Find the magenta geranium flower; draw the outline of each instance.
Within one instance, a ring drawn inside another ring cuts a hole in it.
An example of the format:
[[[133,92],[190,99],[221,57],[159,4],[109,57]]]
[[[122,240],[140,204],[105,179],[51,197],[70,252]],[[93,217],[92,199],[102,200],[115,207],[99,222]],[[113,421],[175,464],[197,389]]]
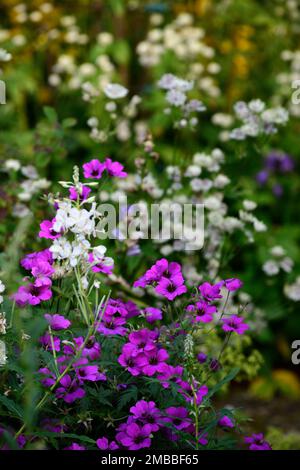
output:
[[[151,426],[147,424],[142,426],[135,423],[130,423],[123,427],[121,432],[117,433],[116,438],[122,445],[130,450],[138,450],[143,448],[147,448],[151,446]]]
[[[70,199],[75,201],[79,200],[81,202],[87,199],[88,199],[91,190],[92,189],[87,186],[83,185],[82,184],[79,191],[77,191],[75,187],[73,187],[69,188],[69,197]]]
[[[213,314],[217,311],[217,307],[208,304],[208,303],[204,301],[200,301],[193,305],[188,305],[187,307],[187,311],[191,312],[194,314],[193,318],[193,322],[197,322],[208,323],[212,321],[213,319]]]
[[[123,336],[126,334],[127,330],[124,326],[126,324],[126,320],[122,317],[115,317],[112,315],[108,315],[106,311],[102,319],[98,324],[97,329],[97,331],[105,336],[115,335],[119,335]]]
[[[245,331],[249,329],[249,325],[243,322],[243,318],[236,315],[232,315],[228,318],[226,318],[222,320],[223,324],[222,329],[227,332],[235,332],[240,335],[244,333]]]
[[[181,377],[183,373],[184,369],[180,366],[176,366],[174,367],[168,364],[165,363],[161,365],[159,375],[158,373],[157,378],[161,383],[161,385],[165,388],[169,388],[170,384],[170,382],[174,382],[176,383]]]
[[[232,419],[225,415],[223,417],[219,419],[218,424],[220,427],[227,428],[234,428],[234,423]]]
[[[121,163],[117,162],[113,162],[110,158],[106,158],[104,163],[105,165],[105,167],[109,175],[115,177],[119,178],[123,178],[127,177],[127,174],[124,170],[123,172],[124,167]]]
[[[161,372],[162,368],[162,366],[169,357],[169,356],[166,350],[161,348],[162,349],[156,349],[146,352],[144,357],[145,361],[145,363],[143,366],[142,370],[145,375],[149,376],[153,376],[156,372]]]
[[[52,265],[45,261],[39,261],[32,267],[31,272],[33,276],[34,277],[38,277],[49,278],[53,275],[55,271],[52,266]]]
[[[220,292],[224,282],[222,281],[214,285],[210,284],[209,282],[205,282],[199,286],[199,289],[202,296],[205,300],[210,302],[215,300],[218,299],[222,298],[222,296]]]
[[[45,318],[52,329],[53,330],[61,330],[69,328],[69,327],[71,324],[71,322],[63,316],[58,314],[50,315],[52,314],[45,314],[44,317]]]
[[[43,250],[38,252],[34,252],[25,256],[21,261],[21,265],[24,269],[28,270],[32,270],[39,262],[46,262],[52,265],[53,261],[52,255],[49,249],[48,249]]]
[[[106,437],[102,437],[102,438],[97,439],[96,443],[97,447],[101,450],[115,450],[119,449],[119,448],[118,444],[114,441],[109,442],[107,438]]]
[[[139,400],[134,406],[129,409],[132,414],[134,419],[137,424],[142,425],[149,424],[151,427],[151,431],[155,432],[159,430],[159,422],[161,415],[160,409],[158,409],[153,401],[148,402],[144,400]]]
[[[86,357],[94,361],[95,360],[99,359],[99,358],[101,354],[101,346],[96,340],[95,336],[91,336],[82,349],[82,346],[85,341],[83,337],[79,337],[73,338],[73,342],[75,346],[76,347],[73,347],[69,344],[64,345],[64,353],[69,355],[73,355],[81,349],[81,353],[82,357]]]
[[[272,450],[272,448],[268,442],[264,439],[264,435],[261,433],[257,434],[252,434],[251,436],[247,437],[244,438],[245,443],[249,444],[249,450],[257,451],[258,450]]]
[[[96,159],[94,159],[89,162],[84,164],[83,165],[84,177],[87,178],[100,179],[102,176],[103,171],[105,170],[106,166],[105,164]]]
[[[225,280],[225,287],[230,291],[235,291],[242,287],[243,286],[243,282],[240,280],[236,278],[233,278]]]
[[[56,397],[62,399],[67,403],[72,403],[77,400],[83,398],[85,395],[85,390],[82,388],[80,386],[76,379],[72,379],[70,375],[66,374],[60,381],[60,387],[57,388],[55,392]]]
[[[188,410],[184,407],[180,406],[181,407],[177,407],[171,406],[173,407],[168,407],[165,411],[165,415],[161,420],[161,421],[166,423],[170,423],[178,430],[184,430],[191,426],[192,422],[191,418],[189,418],[189,414]]]
[[[152,350],[156,348],[154,341],[156,341],[158,336],[156,332],[144,328],[130,333],[128,338],[130,343],[134,345],[136,349],[136,354],[143,352],[147,352]]]
[[[100,272],[108,275],[112,274],[112,272],[114,268],[114,264],[107,264],[107,258],[104,257],[104,258],[100,260],[96,260],[93,254],[91,252],[88,257],[88,261],[92,264],[93,264],[92,268],[91,268],[93,272]]]
[[[46,350],[53,351],[53,346],[54,346],[55,351],[58,352],[60,351],[60,339],[57,337],[53,336],[52,339],[49,333],[45,333],[42,337],[39,338],[39,341]]]
[[[107,379],[106,378],[105,374],[99,372],[98,366],[96,365],[89,365],[88,363],[88,359],[86,358],[80,358],[74,365],[76,375],[80,384],[84,382],[85,381],[90,381],[94,382],[99,381],[104,381]]]
[[[152,307],[146,307],[144,311],[144,316],[147,322],[151,324],[155,322],[155,321],[159,321],[162,320],[163,317],[162,312],[160,309]]]
[[[136,354],[136,346],[130,343],[126,343],[122,349],[122,353],[118,359],[119,364],[126,368],[133,376],[141,375],[142,368],[147,362],[145,358],[144,354]]]
[[[158,284],[155,289],[156,292],[162,295],[171,301],[175,299],[178,296],[183,294],[187,292],[187,288],[184,284],[184,280],[181,274],[181,273],[178,274],[173,276],[169,279],[164,277],[161,278]]]
[[[52,284],[51,279],[42,277],[44,278],[37,278],[34,283],[31,283],[25,286],[21,286],[16,293],[11,296],[16,302],[19,307],[24,307],[29,304],[34,306],[39,304],[43,301],[49,300],[52,296],[51,286]]]
[[[55,218],[50,221],[51,220],[44,220],[44,221],[40,223],[40,228],[39,237],[41,238],[52,239],[56,239],[60,237],[61,235],[61,233],[60,232],[56,232],[53,228],[53,226],[55,222]]]

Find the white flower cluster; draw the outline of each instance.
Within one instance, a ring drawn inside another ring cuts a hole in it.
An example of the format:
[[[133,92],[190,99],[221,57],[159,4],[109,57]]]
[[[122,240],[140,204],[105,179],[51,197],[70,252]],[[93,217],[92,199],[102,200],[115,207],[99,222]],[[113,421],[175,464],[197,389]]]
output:
[[[158,87],[167,92],[165,97],[168,104],[176,108],[179,108],[182,112],[182,117],[174,124],[178,127],[185,128],[189,123],[192,127],[198,124],[198,120],[195,116],[191,116],[195,113],[202,112],[206,109],[202,102],[196,99],[192,99],[188,100],[187,92],[192,90],[194,86],[194,82],[182,79],[170,73],[164,74],[158,82]],[[171,110],[168,106],[165,110],[165,114],[170,114]]]
[[[52,228],[53,231],[63,234],[58,238],[54,239],[51,246],[49,248],[56,263],[55,268],[55,276],[59,278],[76,266],[80,266],[81,270],[88,272],[93,264],[89,260],[89,255],[93,254],[93,259],[95,263],[99,262],[103,265],[111,267],[114,263],[112,258],[105,257],[106,247],[102,245],[93,247],[91,242],[103,229],[97,228],[102,216],[97,209],[94,201],[95,197],[92,196],[87,199],[80,202],[68,199],[64,199],[60,200],[54,199],[50,202],[55,202],[58,206]],[[74,167],[73,182],[60,182],[63,187],[68,188],[72,188],[80,192],[82,185],[79,180],[79,169]],[[92,186],[96,183],[85,183],[85,186]],[[86,204],[90,206],[89,210],[82,206]]]
[[[15,172],[19,172],[25,179],[22,180],[19,186],[20,190],[17,195],[17,197],[20,202],[14,204],[12,211],[12,215],[18,218],[22,218],[31,213],[30,208],[24,203],[29,203],[33,197],[46,189],[50,186],[50,182],[44,178],[40,178],[38,173],[36,169],[33,165],[22,166],[19,160],[13,159],[7,159],[4,163],[2,171],[9,173]]]
[[[219,96],[220,91],[212,77],[220,72],[220,66],[212,60],[215,54],[214,50],[204,42],[204,38],[205,34],[204,30],[194,25],[194,20],[192,15],[185,13],[180,13],[173,22],[161,27],[162,20],[157,22],[157,15],[153,15],[151,22],[153,26],[148,32],[145,40],[138,44],[137,51],[141,65],[148,68],[159,66],[163,63],[164,57],[171,53],[175,55],[176,59],[181,62],[183,59],[187,67],[187,76],[189,80],[195,80],[196,87],[208,95],[214,97]]]
[[[3,62],[7,62],[11,60],[12,56],[12,55],[5,50],[6,49],[0,48],[0,61]]]
[[[282,107],[266,108],[265,103],[258,99],[249,101],[249,103],[242,101],[237,102],[234,106],[235,116],[242,121],[242,126],[235,128],[230,132],[229,137],[234,140],[244,140],[248,137],[256,137],[262,134],[269,135],[277,132],[277,126],[286,124],[289,117],[288,111]]]
[[[300,116],[299,98],[300,70],[300,50],[298,49],[294,51],[285,50],[281,53],[281,57],[288,65],[288,71],[283,71],[276,76],[276,81],[280,88],[276,91],[276,95],[273,99],[277,101],[282,99],[288,103],[288,108],[291,115],[298,117]],[[296,99],[290,99],[291,95],[291,87],[293,87],[293,94],[295,94]]]
[[[137,116],[139,105],[141,102],[141,98],[137,95],[132,96],[128,102],[117,105],[116,101],[126,97],[128,94],[128,89],[119,84],[108,83],[104,86],[103,91],[105,96],[111,100],[105,103],[105,110],[108,114],[108,118],[112,125],[102,125],[102,129],[100,126],[99,119],[95,116],[90,117],[87,122],[88,125],[91,129],[90,136],[94,141],[103,143],[107,141],[111,135],[116,136],[120,142],[126,142],[132,137],[131,121]],[[110,131],[110,127],[114,130]]]
[[[292,259],[286,255],[284,248],[280,246],[274,246],[270,251],[273,259],[269,259],[264,263],[262,268],[266,275],[271,276],[276,276],[281,270],[287,273],[291,272],[294,264]]]
[[[297,277],[295,282],[291,284],[286,284],[284,288],[284,292],[286,296],[286,297],[295,302],[299,302],[300,300],[300,277]]]

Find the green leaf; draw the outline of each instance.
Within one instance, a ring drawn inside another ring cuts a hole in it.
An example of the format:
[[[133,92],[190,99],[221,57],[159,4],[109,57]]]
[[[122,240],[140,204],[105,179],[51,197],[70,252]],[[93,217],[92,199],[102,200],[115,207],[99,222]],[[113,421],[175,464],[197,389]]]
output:
[[[0,395],[0,403],[6,407],[13,415],[15,417],[23,419],[23,412],[21,408],[12,400],[8,399],[6,396],[2,395],[1,397]]]

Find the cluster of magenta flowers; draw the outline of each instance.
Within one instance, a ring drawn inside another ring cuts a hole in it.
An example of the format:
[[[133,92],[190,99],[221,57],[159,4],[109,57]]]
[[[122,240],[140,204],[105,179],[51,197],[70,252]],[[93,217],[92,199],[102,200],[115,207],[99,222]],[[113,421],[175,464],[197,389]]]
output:
[[[52,282],[51,278],[54,272],[55,272],[52,266],[53,262],[51,253],[47,248],[45,250],[33,253],[26,256],[21,262],[22,267],[26,270],[31,272],[33,278],[32,282],[28,282],[25,286],[20,286],[17,292],[12,296],[18,306],[23,307],[29,304],[33,306],[39,304],[43,301],[49,300],[52,296],[52,289],[51,291]],[[28,280],[27,276],[24,280]]]
[[[170,264],[166,258],[162,258],[155,263],[145,274],[134,283],[134,287],[141,287],[143,288],[149,285],[155,286],[155,292],[163,296],[172,302],[176,297],[188,292],[186,286],[185,286],[180,264],[175,262],[170,262]]]
[[[56,398],[61,399],[69,404],[84,397],[86,393],[84,388],[85,382],[91,382],[106,381],[106,377],[105,373],[99,371],[99,366],[93,363],[100,358],[101,352],[101,347],[93,335],[85,342],[84,337],[73,337],[71,341],[66,341],[65,336],[63,341],[57,336],[53,335],[53,331],[57,334],[62,331],[70,328],[71,322],[63,316],[58,314],[45,314],[45,318],[49,326],[49,330],[40,338],[40,342],[44,349],[55,352],[55,356],[57,365],[58,378],[47,366],[39,369],[41,376],[41,382],[45,388],[51,388],[56,385],[55,394]],[[76,356],[79,351],[80,353],[79,357]],[[71,362],[72,367],[69,366]],[[67,367],[69,367],[66,374]]]
[[[112,451],[119,449],[136,450],[150,447],[158,435],[171,442],[179,443],[184,434],[184,442],[195,448],[209,445],[212,437],[203,424],[195,421],[199,408],[211,403],[209,376],[220,369],[219,359],[211,358],[207,369],[208,357],[205,353],[196,353],[193,346],[192,331],[209,323],[213,324],[226,339],[232,333],[243,334],[249,327],[240,314],[228,314],[225,309],[229,296],[242,287],[243,282],[236,278],[223,279],[213,284],[205,281],[192,291],[186,284],[180,263],[163,258],[158,260],[133,284],[134,288],[147,289],[151,300],[141,308],[132,299],[107,297],[105,302],[95,302],[95,297],[88,297],[93,289],[97,289],[95,282],[99,273],[110,275],[114,265],[104,257],[106,247],[90,247],[90,241],[93,228],[89,211],[82,209],[84,224],[81,223],[81,205],[91,197],[91,188],[74,180],[74,186],[68,187],[67,211],[54,203],[57,218],[41,222],[39,236],[55,243],[65,241],[57,247],[64,252],[59,260],[49,248],[27,255],[21,262],[21,266],[31,274],[25,278],[26,285],[20,287],[13,297],[18,307],[34,306],[51,299],[55,292],[55,281],[67,255],[71,258],[81,245],[87,246],[86,256],[79,259],[78,264],[69,263],[67,272],[70,276],[75,265],[73,276],[78,282],[78,272],[83,271],[79,276],[78,290],[84,289],[80,276],[91,277],[93,283],[87,284],[85,301],[90,309],[89,319],[78,316],[83,301],[74,294],[79,304],[62,315],[58,312],[58,303],[49,303],[45,309],[45,331],[39,338],[39,347],[42,352],[38,376],[45,394],[40,403],[48,400],[63,409],[74,410],[84,404],[102,388],[108,392],[112,387],[117,393],[141,386],[146,393],[135,399],[125,417],[117,418],[113,434],[103,435],[93,442],[98,449]],[[83,165],[84,178],[101,179],[105,171],[108,176],[123,178],[127,175],[121,164],[106,157],[103,163],[95,159]],[[70,426],[44,414],[40,425],[43,430],[53,433],[65,434]],[[216,411],[214,417],[216,426],[221,432],[236,429],[235,418]],[[155,381],[162,393],[170,397],[166,402],[152,401],[147,385]],[[253,450],[269,447],[262,435],[254,435],[244,439]],[[171,346],[176,337],[184,344],[184,355],[180,359]],[[64,450],[85,450],[87,446],[72,441]],[[73,219],[66,224],[66,229],[54,230],[57,219]],[[19,434],[17,444],[21,447],[35,437]],[[65,236],[68,228],[76,226],[70,242]],[[84,320],[88,329],[87,335],[77,329]],[[112,347],[108,362],[104,359],[108,342]],[[168,319],[168,311],[176,310],[176,318]],[[158,307],[153,301],[153,292],[158,299]],[[85,224],[91,224],[91,231],[86,231]],[[190,350],[186,345],[189,339],[192,343]],[[82,228],[87,238],[77,230]],[[193,372],[198,369],[202,369],[200,375]]]
[[[106,158],[104,162],[100,162],[98,159],[94,159],[87,163],[83,165],[84,175],[85,178],[101,179],[104,171],[106,171],[109,176],[120,178],[125,178],[127,175],[122,164],[118,162],[113,162],[110,158]]]
[[[279,151],[271,151],[266,157],[264,161],[264,166],[262,170],[257,173],[256,178],[257,181],[260,186],[266,186],[270,179],[273,194],[278,198],[283,195],[283,187],[277,179],[282,175],[291,173],[295,169],[295,164],[293,158],[289,155],[283,152]]]

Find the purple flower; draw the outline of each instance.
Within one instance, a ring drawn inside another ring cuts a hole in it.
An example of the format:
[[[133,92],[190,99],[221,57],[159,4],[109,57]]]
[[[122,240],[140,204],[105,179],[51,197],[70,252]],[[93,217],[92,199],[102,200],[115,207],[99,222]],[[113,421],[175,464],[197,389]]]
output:
[[[109,175],[114,177],[123,178],[127,177],[127,174],[124,170],[123,172],[124,166],[118,162],[113,162],[110,158],[106,158],[105,163],[104,161],[105,167]]]
[[[86,342],[84,347],[82,348],[83,343],[84,345],[84,339],[83,337],[79,337],[73,338],[73,342],[75,343],[75,349],[69,344],[65,345],[64,348],[64,353],[69,355],[73,355],[80,350],[81,350],[81,356],[83,357],[87,357],[93,361],[99,359],[99,358],[101,354],[101,346],[96,340],[94,336],[91,336],[87,342]]]
[[[45,261],[39,261],[32,267],[31,272],[34,278],[35,277],[50,278],[54,273],[55,271],[49,263]]]
[[[86,449],[85,447],[80,445],[76,443],[73,443],[69,446],[64,448],[64,450],[81,451],[87,450]]]
[[[126,319],[122,317],[115,317],[112,315],[108,315],[107,311],[106,311],[102,319],[98,324],[97,329],[97,331],[105,336],[115,335],[119,335],[123,336],[126,334],[127,330],[124,326],[126,323]]]
[[[210,284],[209,282],[205,282],[199,286],[199,289],[202,296],[205,300],[210,302],[215,300],[218,299],[222,298],[222,294],[221,296],[220,292],[223,285],[223,281],[221,281],[214,285]]]
[[[43,250],[38,252],[34,252],[25,256],[21,261],[21,265],[24,269],[28,270],[32,270],[39,262],[46,262],[52,265],[53,261],[52,255],[49,249],[48,249]]]
[[[137,424],[142,425],[149,424],[151,427],[151,431],[154,432],[158,431],[160,426],[159,426],[158,422],[161,416],[160,410],[158,409],[153,401],[148,402],[144,400],[139,400],[134,406],[130,408],[130,411],[133,415],[134,420]]]
[[[198,387],[197,383],[194,383],[193,388],[191,386],[188,382],[184,381],[178,381],[178,382],[180,386],[179,393],[181,393],[188,402],[192,403],[196,400],[196,404],[199,405],[202,403],[203,397],[207,395],[208,393],[208,387],[205,385]]]
[[[147,448],[151,446],[151,426],[147,424],[142,426],[140,426],[134,422],[129,424],[124,427],[122,427],[122,431],[118,432],[116,436],[117,440],[125,447],[126,447],[130,450],[138,450],[143,448]]]
[[[218,424],[220,426],[224,428],[234,428],[234,422],[228,416],[224,415],[223,417],[219,419]]]
[[[264,440],[264,436],[261,432],[260,434],[252,434],[251,436],[247,437],[244,438],[245,443],[250,444],[249,449],[254,451],[261,450],[272,450],[272,448],[268,442]]]
[[[53,226],[55,222],[55,218],[52,220],[44,220],[44,221],[40,223],[40,228],[39,237],[42,238],[51,239],[53,240],[59,238],[61,235],[61,233],[56,232],[53,228]]]
[[[183,367],[179,366],[174,367],[168,364],[165,363],[161,365],[159,374],[157,375],[157,379],[160,381],[163,388],[169,388],[170,384],[170,382],[177,382],[180,377],[181,379],[181,377],[183,373]]]
[[[83,388],[81,388],[76,380],[77,379],[72,379],[70,375],[66,374],[60,381],[61,386],[57,388],[55,393],[56,397],[62,399],[67,403],[72,403],[77,400],[81,399],[85,396],[85,392]]]
[[[80,358],[74,365],[74,366],[79,383],[81,384],[86,381],[90,381],[94,382],[99,381],[104,381],[107,379],[106,378],[105,374],[99,372],[98,367],[97,365],[88,365],[88,359],[86,358]]]
[[[145,287],[150,284],[154,283],[159,282],[162,277],[169,278],[176,275],[181,273],[181,267],[178,263],[174,262],[169,263],[166,258],[162,258],[155,263],[150,269],[146,271],[146,273],[134,283],[134,287]]]
[[[38,305],[42,301],[49,300],[52,296],[51,285],[53,284],[49,278],[37,278],[34,283],[31,283],[25,286],[21,286],[16,293],[11,296],[16,302],[19,307],[24,307],[28,304],[33,305]]]
[[[136,349],[136,354],[143,352],[147,352],[151,351],[156,348],[156,346],[154,342],[157,338],[157,333],[152,331],[145,328],[130,333],[128,338],[130,343],[134,345]]]
[[[256,176],[256,181],[262,186],[264,186],[266,183],[269,177],[269,175],[268,171],[264,170],[261,170]]]
[[[50,315],[52,314],[45,314],[44,317],[47,321],[52,329],[57,331],[69,328],[69,327],[71,324],[72,323],[63,316],[58,314]]]
[[[134,376],[141,375],[141,367],[146,364],[146,362],[144,354],[136,354],[136,346],[130,343],[126,343],[122,349],[122,353],[118,359],[119,364],[126,368],[126,370]]]
[[[46,350],[53,351],[53,346],[55,351],[58,352],[60,351],[60,339],[57,337],[53,336],[51,341],[51,337],[49,333],[45,333],[42,337],[39,338],[39,341]],[[52,344],[53,341],[53,345]]]
[[[155,322],[156,321],[162,320],[163,316],[162,317],[162,312],[160,309],[152,307],[146,307],[144,311],[144,315],[147,322],[151,324]]]
[[[231,331],[235,332],[240,335],[244,333],[245,331],[249,329],[249,326],[245,323],[243,323],[243,318],[236,315],[232,315],[228,318],[222,319],[223,323],[222,329],[227,332],[231,332]]]
[[[87,178],[100,179],[102,176],[103,171],[105,170],[106,166],[105,164],[96,159],[94,159],[89,162],[84,164],[83,165],[84,177]]]
[[[97,260],[95,259],[93,254],[91,252],[88,257],[88,261],[92,264],[95,263],[91,268],[93,272],[100,272],[108,275],[112,274],[112,272],[114,268],[114,264],[106,264],[106,258],[100,259],[102,260]]]
[[[192,422],[191,418],[189,418],[189,414],[187,409],[184,407],[175,407],[171,406],[173,407],[168,407],[165,411],[166,416],[163,417],[161,421],[163,422],[170,423],[179,431],[185,430],[191,426]]]
[[[170,279],[163,277],[161,278],[158,284],[155,289],[156,292],[162,295],[171,301],[175,299],[178,296],[183,294],[187,292],[187,288],[184,284],[184,280],[182,275],[183,274],[179,273],[175,275],[173,275]]]
[[[101,450],[115,450],[119,449],[119,448],[118,444],[114,441],[109,442],[107,438],[106,437],[102,437],[102,438],[97,439],[96,443],[97,447]]]
[[[58,419],[56,419],[46,418],[42,420],[41,425],[43,430],[47,431],[60,434],[65,432],[67,431],[67,427],[66,425],[61,423]]]
[[[208,323],[212,321],[213,319],[213,315],[217,310],[217,308],[208,304],[204,301],[196,302],[196,304],[194,305],[188,305],[187,307],[187,311],[192,312],[193,312],[194,316],[193,318],[193,322],[197,322]]]
[[[164,349],[155,349],[150,351],[149,351],[145,354],[144,358],[145,362],[143,366],[142,371],[145,375],[149,376],[153,376],[155,373],[163,371],[162,370],[162,366],[169,357],[168,352]]]
[[[210,370],[214,371],[212,372],[217,372],[221,367],[220,362],[215,358],[213,358],[210,363],[209,368],[210,366]]]
[[[197,355],[197,359],[201,365],[202,364],[205,363],[207,359],[207,355],[205,353],[201,352]]]
[[[80,188],[79,192],[73,187],[69,188],[69,198],[72,200],[76,201],[78,200],[82,202],[88,198],[91,191],[92,190],[88,187],[83,185]]]
[[[243,282],[240,280],[236,278],[225,279],[225,287],[226,287],[228,291],[235,291],[239,289],[243,286]]]

